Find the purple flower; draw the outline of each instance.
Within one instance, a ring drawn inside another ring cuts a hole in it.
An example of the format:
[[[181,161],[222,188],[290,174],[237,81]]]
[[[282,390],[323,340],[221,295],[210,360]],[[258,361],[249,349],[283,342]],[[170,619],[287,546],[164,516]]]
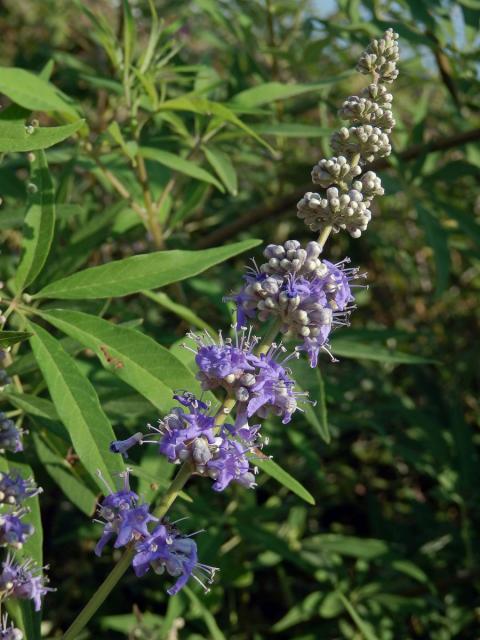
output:
[[[33,478],[23,479],[18,473],[14,474],[2,473],[0,471],[0,503],[11,505],[19,505],[26,499],[36,496],[43,490],[37,487],[33,479]]]
[[[98,510],[99,517],[103,519],[97,521],[104,526],[104,531],[95,548],[95,554],[100,556],[105,546],[112,538],[116,537],[114,547],[118,548],[126,545],[133,540],[137,540],[148,535],[148,523],[159,520],[149,513],[147,504],[137,505],[138,497],[129,487],[129,473],[127,471],[120,476],[124,478],[124,488],[114,493],[107,485],[110,492],[99,505]]]
[[[265,418],[270,411],[281,418],[284,425],[291,420],[292,415],[298,408],[298,399],[309,395],[304,392],[298,392],[294,390],[295,383],[290,375],[290,371],[284,366],[290,359],[299,355],[297,351],[284,358],[282,362],[278,361],[279,355],[287,350],[281,345],[273,344],[267,353],[255,357],[255,381],[249,388],[249,399],[246,406],[246,414],[248,419],[255,414]],[[242,406],[238,411],[242,412]]]
[[[2,619],[0,630],[0,640],[23,640],[24,637],[22,631],[14,626],[13,623],[8,624],[8,617],[6,613]]]
[[[192,349],[186,345],[183,345],[195,354],[195,361],[199,369],[197,376],[204,390],[208,390],[223,387],[229,392],[241,385],[244,378],[248,379],[249,373],[254,369],[248,360],[259,339],[251,335],[251,329],[248,333],[243,327],[240,331],[235,331],[235,342],[228,338],[224,340],[220,331],[219,335],[218,344],[206,330],[201,336],[191,332],[186,335],[196,343],[196,349]]]
[[[208,406],[195,398],[192,394],[183,394],[174,396],[181,404],[187,408],[188,412],[179,407],[173,408],[170,413],[164,419],[159,421],[159,427],[149,427],[160,435],[160,440],[143,441],[158,444],[160,453],[166,456],[171,463],[178,463],[189,460],[198,465],[205,464],[211,456],[209,449],[215,445],[216,439],[214,434],[215,418],[207,414]]]
[[[196,580],[208,591],[203,580],[207,580],[208,584],[212,582],[217,569],[198,562],[197,551],[197,545],[191,537],[183,536],[173,525],[167,523],[157,525],[153,532],[146,538],[136,545],[136,554],[133,560],[133,568],[138,577],[145,575],[151,567],[156,573],[161,574],[166,570],[169,575],[179,578],[174,585],[167,590],[168,595],[174,595],[182,589],[191,577]]]
[[[257,413],[264,418],[270,410],[282,418],[284,423],[288,423],[297,407],[297,398],[299,394],[293,390],[295,384],[284,365],[292,357],[298,356],[297,352],[279,362],[279,354],[285,352],[284,346],[272,347],[266,355],[256,356],[253,350],[259,340],[253,335],[250,329],[243,328],[235,333],[235,340],[219,338],[219,344],[216,344],[208,333],[197,335],[193,333],[187,335],[196,342],[196,350],[188,348],[196,354],[196,362],[200,369],[197,377],[202,383],[203,389],[214,389],[222,386],[230,396],[234,396],[238,402],[237,417],[241,422]]]
[[[249,487],[255,486],[254,479],[246,454],[258,446],[257,437],[259,427],[252,427],[248,425],[245,414],[237,422],[236,426],[226,425],[216,432],[214,417],[207,414],[208,405],[196,399],[192,394],[177,396],[180,403],[189,408],[188,414],[181,408],[175,408],[160,422],[158,428],[150,427],[158,433],[159,439],[144,441],[158,446],[160,453],[166,456],[170,462],[177,463],[189,461],[196,474],[209,476],[215,480],[213,488],[218,491],[223,490],[233,481]]]
[[[9,545],[18,549],[22,547],[28,536],[32,535],[34,531],[34,527],[29,524],[25,524],[20,520],[28,512],[24,509],[15,513],[1,514],[0,517],[0,546],[4,546]]]
[[[41,607],[41,599],[47,592],[55,590],[45,586],[46,579],[43,575],[43,570],[35,564],[33,560],[29,559],[20,564],[15,561],[13,557],[9,556],[2,564],[2,571],[0,574],[0,591],[4,592],[7,596],[23,599],[31,599],[34,603],[35,610],[39,611]]]
[[[236,302],[238,326],[244,323],[246,318],[257,318],[261,323],[273,319],[280,322],[280,330],[284,333],[290,333],[302,342],[302,349],[308,353],[311,366],[316,366],[320,349],[328,352],[328,339],[333,327],[347,324],[350,311],[355,307],[350,306],[354,300],[351,281],[360,277],[357,269],[345,268],[348,258],[336,264],[320,259],[321,247],[317,242],[309,242],[304,250],[298,241],[290,240],[283,245],[268,245],[264,252],[267,262],[258,267],[250,268],[245,278],[245,284],[239,293],[229,298]]]
[[[133,435],[127,439],[123,440],[112,441],[110,445],[110,451],[114,453],[119,453],[128,457],[127,453],[129,449],[137,444],[142,442],[144,434],[140,432],[138,432]]]
[[[214,458],[208,462],[207,466],[209,475],[215,480],[212,487],[215,491],[220,492],[227,488],[231,482],[235,482],[250,489],[256,486],[254,473],[251,470],[250,464],[246,454],[251,450],[251,446],[237,441],[225,436]]]
[[[22,437],[24,432],[16,426],[14,422],[8,418],[3,412],[0,412],[0,452],[7,450],[15,453],[23,451]]]

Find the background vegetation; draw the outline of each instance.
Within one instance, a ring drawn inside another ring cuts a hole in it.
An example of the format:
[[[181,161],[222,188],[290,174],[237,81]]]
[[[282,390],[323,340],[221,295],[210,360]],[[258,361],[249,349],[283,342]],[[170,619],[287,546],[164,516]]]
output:
[[[478,638],[480,611],[478,361],[480,256],[478,27],[479,1],[347,0],[326,3],[291,0],[210,0],[157,2],[159,37],[148,65],[149,36],[155,25],[148,2],[132,0],[130,17],[116,1],[4,0],[1,11],[1,65],[39,72],[67,95],[90,127],[45,152],[54,182],[57,222],[51,255],[29,294],[77,270],[160,249],[202,249],[257,238],[264,243],[312,239],[295,215],[295,203],[308,189],[311,166],[328,152],[328,135],[340,124],[335,110],[365,82],[354,70],[357,57],[369,40],[391,25],[400,35],[400,76],[394,86],[394,155],[377,167],[386,190],[368,230],[358,241],[340,233],[329,240],[327,255],[337,260],[347,255],[369,275],[370,289],[361,291],[351,327],[338,332],[332,342],[340,364],[323,359],[317,373],[299,365],[297,380],[319,400],[314,415],[299,416],[290,425],[266,424],[271,440],[268,452],[316,498],[313,506],[262,473],[257,491],[234,489],[217,496],[198,479],[187,486],[191,502],[177,501],[173,514],[190,517],[188,528],[207,530],[198,539],[202,561],[221,567],[220,578],[207,596],[194,587],[168,599],[161,576],[137,579],[129,572],[83,637],[200,640],[324,639]],[[29,430],[25,455],[44,491],[41,497],[45,560],[56,592],[45,598],[44,637],[58,637],[113,564],[110,552],[98,560],[92,553],[100,528],[90,521],[97,489],[67,484],[85,473],[64,433],[27,342],[16,345],[7,374],[19,376],[0,395],[0,410],[12,412]],[[153,292],[96,300],[63,300],[60,306],[129,324],[185,358],[178,345],[188,326],[228,327],[232,316],[221,298],[239,286],[243,265],[261,246],[176,285]],[[93,384],[103,408],[119,437],[140,429],[161,415],[157,407],[125,382],[111,359],[40,320],[72,355]],[[0,166],[1,279],[8,284],[18,269],[29,169],[26,153],[8,153]],[[151,480],[164,481],[173,470],[143,449],[143,458],[134,457],[141,492],[151,492]],[[5,106],[16,101],[44,125],[64,125],[76,118],[61,109],[28,106],[3,86]],[[8,329],[26,329],[22,314],[10,315]],[[153,218],[142,221],[138,213],[153,198]],[[60,303],[46,300],[40,308],[46,313]],[[139,167],[139,156],[146,162],[147,184]]]

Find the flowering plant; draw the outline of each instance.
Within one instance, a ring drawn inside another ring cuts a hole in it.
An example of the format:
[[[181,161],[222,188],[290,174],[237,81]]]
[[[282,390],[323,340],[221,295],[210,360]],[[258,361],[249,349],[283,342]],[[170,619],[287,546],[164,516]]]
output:
[[[390,569],[421,579],[405,555],[367,540],[358,544],[345,528],[320,521],[321,504],[333,485],[349,497],[365,495],[365,481],[356,467],[344,470],[357,480],[348,492],[318,462],[329,454],[330,430],[338,442],[338,426],[327,419],[325,386],[340,407],[357,401],[356,388],[371,389],[367,377],[345,390],[336,389],[343,342],[350,346],[350,318],[382,274],[365,274],[365,242],[383,226],[378,203],[393,187],[376,174],[392,154],[393,88],[398,75],[398,35],[386,24],[360,55],[355,75],[348,76],[349,97],[321,93],[337,84],[335,76],[314,85],[273,82],[240,90],[227,100],[217,88],[218,80],[196,66],[171,63],[191,34],[180,22],[162,22],[153,3],[122,1],[117,31],[102,12],[79,9],[91,36],[105,56],[105,75],[94,75],[81,53],[68,59],[81,89],[99,97],[98,112],[58,90],[52,63],[37,74],[20,69],[0,68],[0,88],[6,99],[0,115],[0,143],[13,184],[5,184],[5,248],[2,253],[0,405],[0,638],[87,637],[91,628],[124,631],[121,615],[129,616],[130,638],[178,638],[190,602],[188,640],[195,638],[198,614],[214,640],[225,638],[210,612],[223,609],[217,594],[228,585],[242,591],[240,610],[255,609],[255,600],[243,600],[255,570],[273,569],[288,608],[269,625],[278,633],[316,617],[338,619],[342,635],[371,637],[377,614],[393,605],[377,591],[367,608],[353,583],[379,556]],[[222,243],[236,222],[223,223],[224,193],[235,210],[241,212],[244,150],[255,149],[251,178],[262,183],[259,167],[277,162],[283,152],[279,129],[307,130],[309,125],[284,122],[280,104],[271,125],[260,122],[267,97],[307,96],[315,90],[324,105],[340,104],[336,117],[345,125],[330,130],[330,151],[315,152],[311,180],[281,224],[264,242],[243,236],[238,242]],[[329,587],[309,588],[296,605],[280,558]],[[141,589],[166,606],[151,624],[136,593]],[[125,593],[136,591],[132,615],[110,595],[120,582]],[[422,357],[386,350],[371,359],[399,361],[422,362]],[[84,593],[71,583],[78,552],[80,573],[92,578]],[[60,538],[65,560],[46,567],[44,557],[57,558],[51,540]],[[53,622],[44,613],[66,598],[66,613]],[[27,210],[19,216],[18,183],[25,182]],[[350,575],[340,559],[350,554],[359,561]],[[281,78],[281,58],[272,53],[272,75]],[[116,616],[97,617],[106,600]],[[272,24],[269,50],[280,51]],[[276,513],[285,508],[285,525],[276,524]],[[354,455],[371,455],[355,442]],[[273,22],[276,12],[269,1],[266,13]],[[248,255],[243,276],[238,256]],[[371,415],[359,411],[359,425]],[[298,543],[305,527],[312,535]],[[390,639],[383,626],[378,637]]]

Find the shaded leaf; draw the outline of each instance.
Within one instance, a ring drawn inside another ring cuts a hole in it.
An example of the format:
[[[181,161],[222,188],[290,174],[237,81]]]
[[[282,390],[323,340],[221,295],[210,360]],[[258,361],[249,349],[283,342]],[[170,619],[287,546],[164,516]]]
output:
[[[181,157],[181,156],[159,149],[148,147],[141,147],[140,150],[142,157],[159,163],[173,170],[199,180],[213,185],[222,192],[224,192],[223,185],[213,176],[207,171],[199,166],[194,162]]]
[[[4,348],[9,347],[15,344],[25,340],[29,338],[32,334],[28,332],[18,331],[0,331],[0,348]]]
[[[45,469],[69,500],[83,512],[89,517],[94,513],[97,502],[97,496],[77,475],[74,468],[65,459],[50,448],[42,436],[34,432],[32,437],[36,452],[40,462],[44,465]]]
[[[183,590],[190,600],[194,608],[198,609],[209,631],[209,638],[212,640],[227,640],[217,624],[214,617],[203,603],[201,599],[197,597],[195,593],[186,585]]]
[[[424,364],[433,363],[434,360],[388,348],[375,344],[364,343],[351,340],[344,338],[332,338],[331,343],[333,353],[338,356],[359,359],[363,359],[394,364]]]
[[[248,126],[230,109],[222,104],[210,101],[202,97],[194,95],[184,95],[182,97],[164,101],[158,108],[158,110],[187,111],[200,114],[215,116],[221,121],[231,123],[243,131],[273,152],[273,148],[256,133],[252,128]]]
[[[439,222],[428,210],[419,204],[416,205],[419,220],[424,229],[427,241],[433,251],[435,264],[436,276],[436,285],[435,294],[438,296],[445,291],[448,285],[450,270],[450,253],[448,245],[448,235]]]
[[[291,475],[272,460],[267,458],[255,458],[255,463],[259,468],[305,501],[309,504],[314,505],[315,501],[314,497],[294,478]]]
[[[225,186],[232,195],[237,195],[238,187],[237,175],[232,162],[227,154],[216,148],[210,145],[202,148],[205,155],[208,161],[222,181]]]
[[[341,592],[338,592],[338,596],[347,611],[355,624],[364,637],[365,640],[378,640],[378,638],[372,629],[371,625],[364,621],[360,616],[353,605],[351,603]]]
[[[318,615],[318,609],[324,597],[323,593],[319,591],[316,591],[311,593],[299,603],[294,605],[278,622],[273,625],[272,630],[277,633],[285,630],[295,625],[309,620]]]

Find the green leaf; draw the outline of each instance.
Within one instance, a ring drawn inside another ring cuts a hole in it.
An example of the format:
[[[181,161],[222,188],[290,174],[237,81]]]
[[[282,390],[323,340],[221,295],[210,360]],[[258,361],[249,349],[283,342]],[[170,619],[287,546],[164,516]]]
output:
[[[298,359],[289,362],[289,366],[292,370],[295,381],[302,380],[301,386],[296,382],[296,390],[301,391],[308,392],[308,398],[300,405],[303,411],[307,420],[325,442],[329,443],[331,438],[329,430],[327,412],[325,389],[322,375],[319,368],[311,369],[305,359]]]
[[[433,251],[435,264],[436,276],[436,284],[435,295],[438,297],[445,291],[448,285],[450,270],[450,253],[448,243],[448,235],[439,222],[426,208],[418,204],[416,208],[419,220],[424,229],[427,241]]]
[[[217,624],[214,617],[209,610],[190,588],[187,585],[183,590],[190,600],[193,606],[193,609],[197,608],[209,631],[209,638],[212,640],[226,640],[225,636],[220,629]]]
[[[100,625],[103,631],[111,630],[119,632],[126,638],[125,634],[128,633],[130,637],[135,637],[137,631],[141,628],[143,636],[143,631],[147,629],[156,633],[164,619],[158,615],[146,611],[141,613],[141,623],[139,620],[138,612],[129,614],[111,615],[100,618]],[[152,637],[162,638],[167,636],[156,634]],[[174,598],[169,598],[168,600],[169,604]]]
[[[24,393],[17,393],[13,391],[10,391],[6,394],[13,405],[29,414],[50,420],[59,420],[58,415],[52,402],[44,398]]]
[[[129,2],[129,0],[123,0],[123,34],[124,54],[124,58],[123,62],[124,66],[124,74],[128,77],[129,68],[131,63],[136,40],[136,33],[135,24]]]
[[[123,151],[130,159],[134,158],[138,150],[137,143],[133,141],[129,142],[126,142],[117,121],[113,121],[107,129],[113,140],[120,146]]]
[[[170,311],[190,324],[191,326],[206,330],[215,335],[215,329],[203,320],[188,307],[185,306],[173,301],[169,296],[163,292],[142,291],[142,294],[146,297],[154,301],[164,308]]]
[[[320,591],[316,591],[311,593],[299,603],[294,605],[280,620],[273,625],[272,630],[277,633],[285,630],[295,625],[309,620],[317,616],[319,607],[324,597],[324,593]]]
[[[239,105],[251,108],[274,102],[278,100],[282,100],[314,91],[320,90],[329,85],[336,84],[344,77],[351,76],[350,72],[327,78],[320,82],[311,84],[286,84],[278,82],[268,82],[245,90],[235,95],[232,99],[235,106]]]
[[[13,345],[29,338],[32,334],[28,332],[18,331],[0,331],[0,348],[4,348],[9,347]]]
[[[273,124],[267,124],[255,125],[252,127],[258,134],[296,138],[320,138],[331,134],[334,129],[325,127],[295,123],[275,123]]]
[[[55,222],[55,211],[54,190],[44,151],[38,151],[32,164],[31,182],[36,191],[30,194],[28,209],[24,221],[22,244],[23,253],[15,277],[16,288],[20,291],[33,282],[42,270],[48,256],[53,238]]]
[[[78,118],[78,114],[72,103],[72,100],[65,95],[49,82],[30,72],[20,68],[14,68],[0,67],[0,92],[6,95],[15,103],[27,109],[35,111],[56,112]]]
[[[114,324],[100,318],[77,311],[63,310],[53,310],[41,313],[42,317],[68,335],[95,352],[103,366],[139,392],[155,406],[163,412],[168,412],[172,405],[173,390],[181,388],[188,389],[197,394],[201,394],[200,385],[188,368],[169,351],[149,337],[137,331]]]
[[[158,162],[172,170],[179,172],[196,179],[213,185],[222,192],[224,192],[223,186],[215,177],[192,161],[183,158],[176,154],[150,147],[140,147],[140,153],[143,158]]]
[[[212,146],[204,146],[202,149],[208,161],[230,193],[235,196],[238,192],[238,187],[237,174],[229,156],[220,150]]]
[[[286,471],[271,459],[265,458],[255,458],[255,463],[259,468],[305,501],[309,504],[314,505],[315,501],[314,497],[294,478]]]
[[[368,560],[374,559],[389,553],[390,549],[387,543],[381,540],[366,538],[360,538],[352,536],[347,536],[339,534],[318,534],[304,539],[302,545],[305,549],[312,550],[320,550],[327,552]]]
[[[372,629],[371,625],[364,621],[360,616],[354,607],[350,602],[341,592],[337,592],[339,597],[350,616],[357,627],[364,637],[365,640],[378,640],[378,638]]]
[[[28,112],[16,105],[11,105],[0,114],[0,152],[25,152],[48,148],[68,138],[81,128],[85,122],[82,118],[66,125],[55,127],[34,127],[31,133],[27,133],[26,119]]]
[[[255,132],[252,128],[248,126],[234,114],[232,110],[222,104],[210,101],[202,97],[191,95],[186,95],[181,97],[165,101],[158,107],[158,111],[185,111],[212,116],[216,116],[220,121],[230,123],[242,130],[272,152],[275,150]]]
[[[95,511],[97,500],[97,495],[88,487],[84,483],[73,466],[69,464],[65,458],[52,450],[48,445],[42,436],[35,432],[33,432],[32,437],[36,452],[40,461],[47,472],[69,500],[83,512],[88,516],[92,516]]]
[[[363,359],[394,364],[425,364],[434,363],[434,360],[388,348],[377,344],[362,343],[344,338],[332,338],[331,342],[332,346],[332,352],[338,356],[359,359]]]
[[[167,607],[164,619],[161,627],[158,631],[158,638],[168,638],[174,624],[181,616],[185,608],[185,599],[181,594],[177,594],[167,599]]]
[[[49,284],[32,297],[45,298],[80,299],[106,298],[126,295],[160,287],[195,276],[213,266],[253,248],[261,244],[260,240],[252,239],[221,247],[198,251],[186,251],[180,250],[164,251],[130,257],[119,261],[115,261],[96,267],[90,268]]]
[[[115,486],[114,475],[124,470],[122,457],[110,453],[109,446],[115,435],[109,421],[101,407],[95,390],[90,382],[80,371],[74,360],[65,352],[57,340],[39,326],[30,324],[34,334],[30,341],[33,352],[44,377],[59,416],[69,433],[75,450],[84,466],[102,492],[105,488],[97,475],[97,470],[101,471],[110,486]]]

